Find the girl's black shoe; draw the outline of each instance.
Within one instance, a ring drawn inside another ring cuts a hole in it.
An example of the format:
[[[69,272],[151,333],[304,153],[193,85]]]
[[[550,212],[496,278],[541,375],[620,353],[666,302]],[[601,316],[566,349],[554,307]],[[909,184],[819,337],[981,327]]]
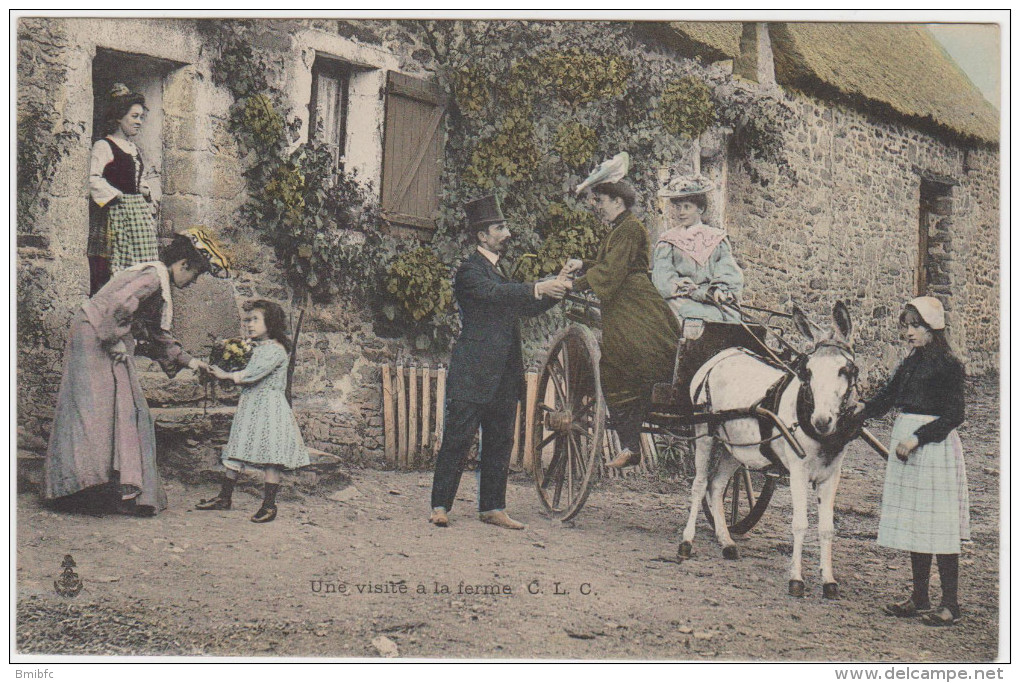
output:
[[[263,506],[249,519],[255,523],[267,523],[273,521],[277,515],[277,506],[268,506],[270,507]]]
[[[221,496],[217,496],[211,499],[203,499],[194,507],[198,510],[230,510],[232,502],[231,498]]]

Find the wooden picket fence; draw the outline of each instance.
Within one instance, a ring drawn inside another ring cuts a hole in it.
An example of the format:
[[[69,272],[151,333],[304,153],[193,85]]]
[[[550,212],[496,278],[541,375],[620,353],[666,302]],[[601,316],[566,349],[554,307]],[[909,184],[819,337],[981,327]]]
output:
[[[445,366],[390,365],[382,365],[382,384],[385,458],[397,469],[414,469],[434,458],[442,442],[447,372]],[[532,443],[533,426],[522,424],[525,415],[530,415],[532,411],[523,411],[519,401],[515,418],[515,437],[510,462],[517,467],[530,467],[531,459],[524,445]],[[526,373],[528,403],[533,407],[537,377],[536,373]]]
[[[442,441],[444,422],[447,371],[444,366],[383,364],[382,369],[382,382],[385,458],[396,469],[415,469],[433,461]],[[531,472],[534,461],[535,425],[533,420],[534,408],[538,399],[538,373],[528,372],[525,377],[526,389],[525,400],[517,405],[511,461],[511,467]],[[649,471],[654,465],[656,451],[651,436],[647,433],[642,435],[642,444],[645,457],[641,465],[621,471],[602,467],[604,476],[612,478],[632,476]],[[607,429],[604,441],[603,462],[610,460],[619,452],[619,441],[614,432]]]

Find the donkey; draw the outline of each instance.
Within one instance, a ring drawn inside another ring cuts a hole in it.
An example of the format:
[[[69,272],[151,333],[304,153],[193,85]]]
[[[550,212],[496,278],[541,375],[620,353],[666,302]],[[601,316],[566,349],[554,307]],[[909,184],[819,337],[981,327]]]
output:
[[[770,393],[779,395],[773,410],[790,430],[802,449],[803,459],[782,437],[768,441],[774,455],[788,471],[793,509],[792,529],[794,540],[789,586],[790,595],[803,598],[802,555],[804,539],[808,525],[807,506],[809,484],[817,497],[819,523],[820,559],[824,598],[838,599],[838,587],[832,571],[833,511],[845,445],[855,436],[859,423],[855,424],[853,409],[857,402],[857,369],[850,341],[852,325],[847,307],[840,301],[833,308],[834,328],[827,334],[796,307],[792,316],[797,330],[815,345],[789,369],[768,361],[742,349],[730,349],[719,354],[702,366],[690,384],[693,404],[711,412],[747,409],[762,403]],[[736,417],[712,426],[701,424],[696,427],[696,475],[692,485],[691,508],[678,553],[680,560],[691,556],[699,505],[707,494],[716,533],[726,559],[738,559],[738,551],[724,521],[723,494],[727,483],[741,463],[754,470],[768,466],[771,461],[761,451],[764,430],[755,417]],[[712,448],[717,439],[725,448]]]

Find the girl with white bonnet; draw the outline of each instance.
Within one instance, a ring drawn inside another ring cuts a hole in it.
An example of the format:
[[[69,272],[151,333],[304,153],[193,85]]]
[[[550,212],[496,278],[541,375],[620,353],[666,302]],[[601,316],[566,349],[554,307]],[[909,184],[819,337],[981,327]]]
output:
[[[736,314],[730,309],[722,309],[720,305],[734,302],[740,297],[743,285],[743,275],[733,256],[730,243],[724,230],[703,224],[702,218],[707,206],[707,195],[712,189],[711,183],[702,177],[679,176],[672,179],[658,194],[666,203],[664,210],[667,230],[660,236],[653,255],[652,280],[659,292],[667,301],[674,314],[682,320],[688,318],[725,322],[737,322]]]
[[[882,416],[894,407],[900,411],[893,428],[890,449],[897,456],[888,458],[877,542],[882,546],[911,552],[913,591],[907,599],[884,606],[888,615],[904,618],[921,616],[926,625],[949,626],[960,619],[958,584],[961,540],[969,538],[969,502],[962,446],[956,429],[964,420],[964,369],[945,338],[945,312],[938,298],[924,296],[909,301],[900,317],[900,326],[911,349],[887,385],[870,400],[857,406],[863,419]],[[929,579],[933,553],[936,557],[942,591],[940,607],[932,612],[929,597]]]

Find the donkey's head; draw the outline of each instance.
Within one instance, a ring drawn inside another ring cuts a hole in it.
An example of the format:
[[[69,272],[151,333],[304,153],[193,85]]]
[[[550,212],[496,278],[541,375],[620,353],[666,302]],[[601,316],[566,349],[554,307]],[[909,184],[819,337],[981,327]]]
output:
[[[838,301],[833,308],[833,328],[828,332],[810,321],[800,308],[795,307],[793,313],[794,323],[799,332],[815,344],[813,349],[801,359],[797,367],[798,376],[803,386],[798,407],[802,425],[805,417],[809,423],[804,427],[815,432],[822,438],[831,436],[839,429],[841,418],[847,416],[855,404],[858,369],[854,361],[854,354],[851,344],[852,323],[846,306]]]

